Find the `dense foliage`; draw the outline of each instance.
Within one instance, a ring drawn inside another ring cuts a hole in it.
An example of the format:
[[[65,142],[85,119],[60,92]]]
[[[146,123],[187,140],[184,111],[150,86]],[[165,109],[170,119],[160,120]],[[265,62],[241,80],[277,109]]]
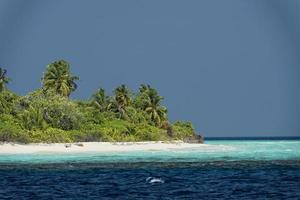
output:
[[[77,84],[74,82],[80,78],[72,75],[70,71],[70,67],[69,63],[63,60],[58,60],[48,66],[42,78],[42,88],[36,90],[24,96],[19,96],[8,90],[6,87],[10,80],[6,75],[6,70],[0,68],[0,141],[9,142],[33,143],[40,142],[78,142],[101,141],[109,141],[113,142],[122,141],[139,141],[183,139],[195,135],[191,122],[176,122],[172,124],[168,121],[167,112],[167,108],[162,105],[163,97],[160,96],[157,90],[148,85],[141,85],[136,95],[125,85],[121,85],[114,90],[112,96],[108,96],[103,88],[99,88],[91,97],[89,100],[81,101],[69,99],[70,94],[77,89]]]

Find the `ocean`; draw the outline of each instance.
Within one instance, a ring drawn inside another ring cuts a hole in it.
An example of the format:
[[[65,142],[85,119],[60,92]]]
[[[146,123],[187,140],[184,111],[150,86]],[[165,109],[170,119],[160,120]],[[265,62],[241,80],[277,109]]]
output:
[[[208,147],[200,149],[157,151],[105,153],[59,154],[30,154],[8,155],[0,154],[0,199],[139,199],[264,199],[300,199],[300,138],[214,138],[205,140]]]

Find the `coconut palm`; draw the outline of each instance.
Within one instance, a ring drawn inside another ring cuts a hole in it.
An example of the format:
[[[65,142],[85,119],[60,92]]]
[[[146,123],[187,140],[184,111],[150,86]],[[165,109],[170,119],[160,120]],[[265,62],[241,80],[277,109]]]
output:
[[[77,89],[77,85],[74,80],[79,80],[79,77],[71,75],[70,71],[70,67],[69,63],[63,60],[59,60],[54,62],[47,66],[47,69],[42,79],[43,85],[43,89],[47,91],[48,90],[52,90],[56,92],[58,94],[62,96],[69,97],[70,94]]]
[[[148,89],[151,89],[151,86],[149,85],[141,84],[139,88],[140,95],[141,94],[142,94],[150,90]]]
[[[131,91],[125,86],[127,85],[122,84],[121,86],[117,87],[114,91],[115,95],[115,99],[118,103],[120,105],[124,107],[129,106],[131,103]]]
[[[95,107],[101,112],[105,111],[110,108],[110,104],[112,103],[109,102],[109,98],[110,97],[106,96],[105,91],[103,88],[98,89],[93,95],[92,98],[92,102]]]
[[[6,84],[8,84],[10,80],[6,75],[7,71],[6,69],[0,68],[0,92],[3,92],[5,90],[6,86]]]
[[[125,118],[126,116],[126,107],[130,106],[132,101],[131,96],[131,91],[125,86],[127,85],[122,84],[122,85],[118,87],[114,90],[114,94],[115,94],[114,98],[112,102],[112,106],[113,111],[117,112],[119,114],[119,118]]]
[[[163,122],[167,121],[167,108],[161,105],[161,99],[162,101],[163,97],[159,96],[157,91],[155,89],[151,88],[145,92],[143,99],[143,110],[147,113],[148,113],[152,121],[155,125],[160,126],[161,126]]]
[[[151,121],[156,125],[162,127],[163,123],[167,122],[167,110],[163,105],[162,107],[161,102],[164,98],[160,96],[157,91],[149,85],[146,85],[142,84],[139,89],[139,93],[135,99],[135,106],[136,108],[144,111],[149,114]]]

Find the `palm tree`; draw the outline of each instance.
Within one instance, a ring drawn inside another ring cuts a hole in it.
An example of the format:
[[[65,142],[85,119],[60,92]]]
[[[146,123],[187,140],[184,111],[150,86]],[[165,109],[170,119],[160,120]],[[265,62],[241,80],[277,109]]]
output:
[[[69,97],[71,93],[77,89],[77,85],[74,80],[79,80],[79,77],[71,75],[70,71],[70,67],[69,63],[63,60],[59,60],[54,62],[47,66],[47,70],[42,79],[43,85],[44,90],[48,91],[49,90],[53,90],[58,94],[62,96]]]
[[[0,68],[0,92],[3,92],[5,90],[6,86],[6,84],[8,84],[10,80],[6,75],[7,71],[8,70]]]
[[[148,88],[143,95],[143,104],[142,108],[145,112],[149,114],[150,118],[154,124],[161,127],[163,122],[167,121],[167,108],[161,105],[161,100],[163,100],[163,97],[159,96],[157,91],[155,89],[151,88]]]
[[[141,84],[139,90],[140,94],[142,94],[150,90],[148,89],[151,89],[151,86],[149,85]]]
[[[109,98],[110,97],[106,96],[105,91],[103,88],[98,89],[95,93],[94,93],[92,97],[92,101],[94,106],[97,107],[100,112],[103,112],[110,108],[110,104],[112,103],[109,102]]]
[[[157,91],[149,85],[146,85],[142,84],[139,89],[139,93],[137,96],[135,100],[135,107],[145,112],[149,115],[152,122],[156,125],[160,127],[164,126],[163,125],[168,123],[167,118],[167,110],[163,105],[162,107],[161,102],[164,98],[160,96]]]
[[[123,118],[126,117],[126,107],[130,106],[131,104],[132,99],[131,98],[131,92],[123,83],[121,86],[117,87],[114,91],[115,96],[113,102],[112,106],[114,111],[118,113],[119,113],[119,118]]]

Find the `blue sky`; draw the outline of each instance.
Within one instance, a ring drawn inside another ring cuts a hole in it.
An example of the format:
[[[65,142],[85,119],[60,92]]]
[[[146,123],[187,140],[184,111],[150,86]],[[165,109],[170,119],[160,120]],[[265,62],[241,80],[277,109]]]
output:
[[[79,87],[71,98],[87,99],[100,86],[109,91],[123,83],[136,90],[141,83],[148,83],[157,88],[165,98],[164,103],[169,109],[170,120],[180,119],[192,121],[198,131],[206,136],[300,136],[300,76],[300,2],[296,0],[283,1],[273,0],[255,0],[251,1],[235,0],[188,0],[155,0],[151,1],[137,0],[108,0],[104,1],[56,0],[41,1],[35,0],[1,0],[0,5],[0,65],[6,68],[13,81],[8,88],[22,95],[41,86],[40,79],[47,63],[63,58],[71,63],[73,73],[80,76]]]

